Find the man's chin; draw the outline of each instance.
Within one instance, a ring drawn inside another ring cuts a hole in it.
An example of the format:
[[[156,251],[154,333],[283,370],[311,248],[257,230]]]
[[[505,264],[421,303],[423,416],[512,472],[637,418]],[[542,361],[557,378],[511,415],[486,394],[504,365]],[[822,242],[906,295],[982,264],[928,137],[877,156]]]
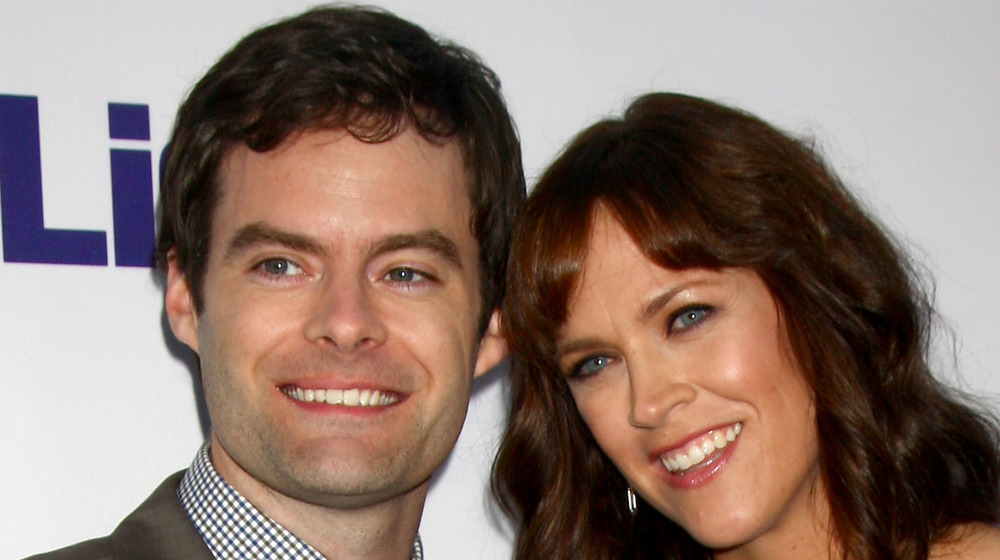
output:
[[[416,465],[399,458],[370,453],[350,453],[343,449],[338,451],[310,449],[290,456],[282,465],[275,465],[281,474],[278,479],[267,485],[300,501],[331,507],[345,508],[364,507],[414,490],[426,484],[431,474],[422,475]]]

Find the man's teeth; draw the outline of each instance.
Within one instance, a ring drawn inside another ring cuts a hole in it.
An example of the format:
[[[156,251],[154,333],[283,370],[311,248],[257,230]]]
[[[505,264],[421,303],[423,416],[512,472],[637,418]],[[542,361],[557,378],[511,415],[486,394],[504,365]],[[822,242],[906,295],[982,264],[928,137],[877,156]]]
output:
[[[349,406],[384,406],[398,402],[398,397],[377,390],[361,389],[350,389],[346,390],[334,389],[304,389],[297,387],[285,387],[281,389],[284,394],[295,400],[306,402],[325,403],[330,405]]]
[[[661,462],[668,471],[675,474],[680,474],[699,465],[732,442],[739,436],[742,426],[740,422],[726,428],[711,431],[704,436],[691,442],[682,448],[665,454],[660,457]]]

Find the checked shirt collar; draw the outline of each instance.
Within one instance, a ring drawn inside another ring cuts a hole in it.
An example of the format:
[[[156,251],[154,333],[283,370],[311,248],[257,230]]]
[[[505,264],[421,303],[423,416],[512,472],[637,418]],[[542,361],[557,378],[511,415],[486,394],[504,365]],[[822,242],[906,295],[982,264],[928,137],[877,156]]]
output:
[[[255,508],[249,501],[223,480],[214,468],[209,457],[209,445],[207,441],[199,451],[193,463],[184,476],[178,488],[178,496],[187,514],[217,560],[244,560],[265,558],[275,560],[326,560],[322,554]],[[423,560],[422,544],[418,535],[414,542],[411,560]]]

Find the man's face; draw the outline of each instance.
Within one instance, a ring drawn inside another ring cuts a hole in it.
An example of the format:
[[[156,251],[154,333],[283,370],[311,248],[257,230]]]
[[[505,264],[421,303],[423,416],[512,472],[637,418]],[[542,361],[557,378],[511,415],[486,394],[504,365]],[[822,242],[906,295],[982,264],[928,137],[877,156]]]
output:
[[[170,264],[166,305],[174,333],[200,355],[205,396],[212,421],[212,459],[217,469],[233,486],[261,484],[297,500],[332,507],[361,507],[404,494],[424,496],[428,479],[452,448],[465,417],[473,374],[485,372],[502,357],[503,347],[493,328],[481,340],[476,331],[480,310],[478,247],[469,227],[471,210],[460,148],[452,142],[435,147],[410,130],[385,143],[366,144],[341,131],[319,131],[295,135],[273,151],[261,154],[239,146],[227,157],[221,169],[219,200],[213,214],[210,250],[204,280],[204,306],[194,313],[188,284],[174,262]]]

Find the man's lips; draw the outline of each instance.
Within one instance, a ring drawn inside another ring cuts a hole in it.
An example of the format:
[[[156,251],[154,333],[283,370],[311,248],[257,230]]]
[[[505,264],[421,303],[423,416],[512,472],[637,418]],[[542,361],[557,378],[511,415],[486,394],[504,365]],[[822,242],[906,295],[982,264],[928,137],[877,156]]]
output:
[[[282,393],[294,400],[307,403],[323,403],[331,406],[354,407],[371,407],[392,405],[400,400],[401,396],[393,392],[363,388],[335,389],[306,389],[293,385],[283,385],[280,389]]]

